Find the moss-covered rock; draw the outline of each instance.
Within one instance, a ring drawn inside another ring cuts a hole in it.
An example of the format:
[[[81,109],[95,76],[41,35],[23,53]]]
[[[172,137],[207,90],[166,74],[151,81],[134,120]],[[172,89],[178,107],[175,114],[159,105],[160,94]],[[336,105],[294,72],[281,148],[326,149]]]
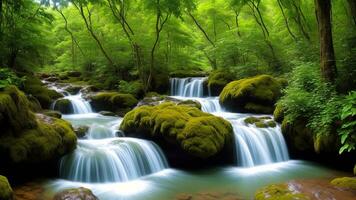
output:
[[[205,113],[194,107],[179,105],[167,102],[156,106],[141,106],[126,114],[120,128],[122,130],[128,135],[133,134],[144,138],[155,139],[165,150],[165,147],[178,149],[188,155],[200,159],[208,159],[220,153],[223,149],[228,147],[232,142],[232,127],[229,122],[221,118]]]
[[[190,100],[184,100],[186,101],[182,101],[177,104],[178,105],[184,105],[192,107],[195,107],[199,109],[200,111],[202,106],[198,101]]]
[[[59,98],[63,97],[63,95],[53,90],[51,90],[45,87],[41,81],[36,77],[32,76],[28,76],[25,82],[24,83],[23,91],[27,94],[34,96],[40,103],[43,109],[49,109],[52,102]]]
[[[55,100],[54,106],[54,110],[61,112],[63,114],[70,114],[74,112],[72,104],[70,100],[66,99],[60,99],[56,101]]]
[[[219,69],[221,70],[216,70],[211,72],[206,82],[206,84],[212,96],[219,96],[221,92],[226,85],[232,81],[234,81],[236,78],[233,73],[226,69]]]
[[[281,95],[281,85],[276,79],[271,76],[267,75],[261,75],[250,78],[243,79],[229,83],[223,90],[220,95],[220,102],[223,106],[232,111],[239,112],[257,113],[272,114],[274,110],[274,105]]]
[[[86,188],[81,187],[79,188],[67,189],[56,194],[53,200],[98,200],[98,199],[92,192],[92,191]]]
[[[41,113],[47,116],[60,119],[62,118],[62,114],[60,112],[51,110],[45,110]]]
[[[89,129],[89,127],[87,126],[76,126],[78,127],[74,127],[74,131],[76,134],[78,138],[82,138],[85,137]]]
[[[307,125],[305,120],[301,119],[296,120],[292,122],[287,120],[288,119],[284,119],[282,123],[282,132],[285,137],[286,140],[291,151],[304,152],[313,152],[314,150],[314,145],[313,134],[310,129],[305,125]]]
[[[34,114],[29,108],[29,103],[25,95],[15,87],[9,87],[0,93],[0,160],[1,164],[8,163],[14,164],[27,163],[40,163],[57,159],[61,156],[73,150],[76,146],[76,137],[70,124],[63,120],[50,117],[40,114]]]
[[[97,111],[110,111],[122,116],[137,105],[138,101],[133,95],[129,94],[123,94],[115,92],[102,92],[96,94],[89,97],[90,98],[92,107]]]
[[[69,71],[65,74],[69,77],[80,77],[82,75],[81,72],[77,71]]]
[[[271,127],[273,128],[277,126],[276,122],[275,122],[269,117],[247,117],[249,118],[245,118],[244,121],[247,124],[253,124],[258,128],[267,128]]]
[[[29,105],[30,109],[34,112],[40,112],[42,109],[42,107],[39,101],[34,96],[30,95],[28,95],[27,98],[29,101]]]
[[[255,200],[309,200],[311,199],[307,196],[301,193],[299,193],[290,189],[287,184],[273,184],[275,185],[270,185],[263,188],[259,190],[255,193]]]
[[[284,118],[284,111],[285,113],[283,106],[281,104],[277,104],[275,109],[273,113],[274,119],[277,122],[282,123],[282,122]]]
[[[356,177],[344,177],[340,178],[332,179],[331,184],[338,187],[343,188],[349,189],[356,190]]]
[[[0,199],[3,200],[12,200],[13,198],[13,191],[9,183],[7,178],[3,176],[0,175]]]

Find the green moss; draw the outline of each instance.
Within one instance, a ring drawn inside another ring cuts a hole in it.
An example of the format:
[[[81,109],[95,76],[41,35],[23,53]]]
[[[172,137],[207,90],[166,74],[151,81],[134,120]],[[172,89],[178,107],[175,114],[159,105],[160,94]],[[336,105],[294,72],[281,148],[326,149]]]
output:
[[[244,122],[247,124],[253,124],[258,128],[262,128],[275,127],[277,126],[276,122],[272,121],[274,120],[269,120],[272,118],[268,117],[249,117],[244,120]]]
[[[274,119],[276,121],[280,123],[282,123],[282,122],[284,118],[284,111],[285,113],[283,106],[281,104],[277,104],[277,105],[273,113]]]
[[[56,101],[54,105],[54,110],[61,112],[63,114],[69,114],[73,113],[73,107],[71,101],[67,99],[60,99]]]
[[[129,134],[132,133],[140,134],[149,138],[156,138],[169,144],[174,145],[190,155],[204,159],[214,156],[222,150],[228,142],[232,140],[232,128],[229,122],[221,118],[205,113],[194,107],[178,105],[170,102],[166,102],[156,106],[141,106],[126,114],[122,123],[121,124],[120,129]]]
[[[3,200],[12,200],[13,198],[13,191],[9,183],[7,178],[3,176],[0,175],[0,199]]]
[[[211,72],[209,75],[207,82],[207,85],[210,90],[212,94],[210,95],[214,96],[218,96],[223,89],[228,83],[232,81],[236,78],[233,73],[228,70],[224,69],[219,69],[221,70],[216,70]]]
[[[180,102],[176,105],[184,105],[188,106],[195,107],[201,110],[201,104],[199,102],[192,100],[188,100]]]
[[[35,97],[40,103],[42,107],[43,108],[48,109],[53,101],[59,98],[63,97],[63,95],[53,90],[51,90],[45,87],[41,81],[36,77],[32,76],[28,76],[25,82],[24,81],[24,86],[23,91],[27,94],[29,94]]]
[[[44,115],[48,115],[47,116],[56,118],[61,119],[62,117],[61,113],[57,111],[49,110],[45,110],[42,112]]]
[[[122,113],[120,112],[128,110],[136,106],[138,102],[138,101],[133,95],[129,94],[122,94],[115,92],[102,92],[90,97],[93,108],[98,111],[110,111],[121,115]]]
[[[277,184],[273,185],[270,185],[263,188],[259,190],[255,193],[255,200],[308,200],[311,199],[303,194],[299,193],[298,193],[289,189],[287,184],[281,184],[275,185]]]
[[[344,177],[342,178],[337,178],[332,180],[331,183],[332,185],[343,188],[351,189],[356,190],[356,177]]]
[[[222,105],[233,111],[271,114],[273,112],[275,103],[281,95],[281,85],[276,79],[271,76],[267,75],[260,75],[255,77],[243,79],[229,83],[223,90],[220,95],[220,101]]]
[[[27,98],[29,101],[29,105],[30,109],[34,112],[40,112],[42,109],[40,102],[35,97],[31,95],[28,95]]]
[[[299,151],[313,151],[314,149],[314,144],[313,135],[311,131],[306,125],[306,124],[305,120],[301,119],[296,120],[292,122],[287,120],[288,119],[284,119],[282,123],[282,132],[285,137],[285,138],[290,144],[289,148]]]
[[[0,141],[0,159],[11,163],[38,163],[58,158],[64,154],[73,150],[76,145],[76,137],[70,124],[63,120],[53,118],[40,114],[34,115],[29,108],[29,103],[24,94],[15,87],[10,87],[5,89],[5,91],[0,93],[0,125],[1,130]]]
[[[0,132],[3,133],[11,131],[15,133],[20,131],[20,130],[32,128],[36,126],[36,121],[35,121],[33,113],[28,110],[30,110],[29,106],[29,102],[24,94],[20,91],[14,86],[10,86],[0,93]]]

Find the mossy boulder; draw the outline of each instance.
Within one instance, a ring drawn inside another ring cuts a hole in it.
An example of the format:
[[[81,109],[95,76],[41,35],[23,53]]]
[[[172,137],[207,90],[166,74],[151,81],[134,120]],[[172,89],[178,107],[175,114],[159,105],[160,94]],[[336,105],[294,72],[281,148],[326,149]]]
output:
[[[24,85],[23,90],[25,93],[31,95],[36,98],[44,109],[49,109],[52,102],[53,102],[57,99],[58,99],[64,96],[63,95],[53,90],[51,90],[45,87],[43,83],[36,77],[32,76],[28,76],[26,80],[23,85]]]
[[[34,96],[30,95],[28,95],[27,98],[29,101],[29,105],[30,109],[34,112],[40,112],[42,109],[42,107],[39,101]]]
[[[54,110],[61,112],[63,114],[70,114],[74,112],[72,104],[70,100],[66,99],[60,99],[54,102],[54,107],[53,105]]]
[[[253,124],[258,128],[273,128],[277,126],[276,122],[271,119],[273,118],[269,117],[247,117],[249,118],[245,118],[244,121],[247,125],[252,124]]]
[[[77,71],[69,71],[65,74],[69,77],[79,77],[83,74],[81,72]]]
[[[135,136],[154,140],[164,149],[173,162],[180,162],[176,159],[182,159],[185,161],[191,159],[192,163],[184,163],[188,165],[194,163],[203,164],[198,162],[207,160],[216,156],[223,152],[223,150],[231,149],[231,145],[233,140],[233,133],[231,124],[222,118],[205,113],[194,107],[182,105],[177,105],[171,102],[167,102],[156,106],[142,106],[137,108],[126,114],[121,124],[120,128],[128,136]]]
[[[60,119],[62,118],[62,114],[60,112],[51,110],[45,110],[41,113],[47,116]]]
[[[7,178],[3,176],[0,175],[0,199],[3,200],[12,200],[13,198],[13,191],[9,183]]]
[[[348,189],[356,190],[356,177],[343,177],[341,178],[337,178],[332,180],[331,183],[333,185],[337,187]]]
[[[232,72],[226,69],[219,69],[221,70],[216,70],[211,72],[205,84],[206,84],[208,89],[209,89],[211,97],[212,96],[219,96],[221,92],[226,85],[232,81],[234,81],[236,78]]]
[[[92,107],[97,111],[110,111],[115,113],[120,116],[122,116],[137,105],[138,101],[133,95],[129,94],[123,94],[115,92],[101,92],[88,97],[90,98]]]
[[[275,185],[270,185],[263,188],[259,190],[255,193],[255,200],[309,200],[311,199],[307,196],[301,193],[299,193],[290,189],[287,184],[273,184]]]
[[[76,134],[78,138],[82,138],[85,137],[89,129],[89,126],[76,126],[75,128],[74,126],[74,131]]]
[[[25,163],[44,163],[50,160],[56,160],[60,158],[60,156],[72,151],[76,146],[76,137],[70,124],[63,120],[54,118],[40,114],[34,114],[29,108],[29,102],[24,94],[15,87],[8,87],[2,92],[0,92],[0,162],[2,163],[2,167],[7,164],[15,164],[19,165]]]
[[[289,149],[293,152],[293,151],[302,152],[314,152],[314,145],[313,134],[312,132],[307,126],[306,120],[300,119],[298,119],[294,121],[290,121],[286,119],[284,119],[281,126],[282,130],[282,132],[288,144]]]
[[[261,75],[250,78],[243,79],[229,83],[223,90],[220,95],[220,103],[226,108],[231,111],[237,112],[250,113],[255,113],[272,114],[274,110],[276,101],[280,98],[281,94],[281,85],[276,79],[269,75]]]
[[[202,107],[202,106],[198,101],[190,100],[184,100],[186,101],[182,101],[177,104],[178,105],[184,105],[192,107],[195,107],[199,109],[200,111]]]
[[[65,88],[66,91],[73,95],[77,94],[79,93],[82,88],[83,90],[83,86],[77,85],[71,85],[73,84],[70,85]]]
[[[77,188],[67,189],[62,191],[58,193],[54,196],[53,200],[98,200],[98,198],[93,194],[91,190],[83,187],[79,187],[81,188]]]

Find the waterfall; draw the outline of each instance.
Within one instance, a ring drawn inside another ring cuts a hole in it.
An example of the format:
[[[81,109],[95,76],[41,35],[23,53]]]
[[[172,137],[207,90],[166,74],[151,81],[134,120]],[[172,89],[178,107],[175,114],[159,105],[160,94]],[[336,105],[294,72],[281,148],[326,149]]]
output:
[[[193,97],[203,97],[204,94],[203,83],[206,79],[207,78],[172,78],[170,79],[171,91],[171,95],[174,96]]]
[[[246,167],[252,167],[257,165],[268,164],[272,163],[277,162],[287,161],[289,159],[288,150],[284,139],[279,126],[272,128],[257,128],[253,125],[246,125],[244,121],[245,117],[239,119],[229,120],[233,127],[234,131],[236,148],[237,160],[239,166]]]
[[[93,112],[89,102],[82,98],[82,94],[80,93],[76,95],[71,95],[64,97],[64,99],[68,99],[71,103],[73,108],[74,114],[82,114],[91,113]]]
[[[108,128],[107,126],[94,123],[94,124],[91,125],[88,131],[87,138],[90,139],[97,139],[112,138],[118,136],[124,136],[122,135],[118,135],[119,132],[116,130],[112,128]]]
[[[287,161],[289,158],[287,147],[279,126],[272,128],[258,128],[253,125],[249,125],[245,124],[244,119],[252,115],[250,114],[243,114],[226,112],[221,106],[219,102],[219,97],[210,97],[202,98],[203,94],[198,92],[203,91],[203,83],[206,78],[173,78],[170,80],[171,84],[171,94],[185,100],[189,99],[197,101],[202,105],[202,111],[216,115],[224,118],[232,124],[234,133],[237,165],[243,167],[250,167],[277,162]]]
[[[72,153],[62,158],[60,165],[60,177],[66,179],[74,181],[97,183],[116,182],[122,182],[131,180],[142,176],[160,171],[168,167],[167,161],[158,146],[151,142],[143,140],[131,138],[109,138],[111,139],[93,140],[79,140],[77,149]]]

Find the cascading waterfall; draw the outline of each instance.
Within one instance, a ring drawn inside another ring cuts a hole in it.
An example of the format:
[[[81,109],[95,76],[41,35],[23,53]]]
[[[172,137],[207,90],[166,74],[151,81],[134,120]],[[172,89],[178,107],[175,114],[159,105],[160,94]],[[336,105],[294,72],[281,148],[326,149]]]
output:
[[[194,97],[203,97],[204,92],[203,87],[203,82],[207,79],[205,78],[197,78],[193,77],[195,78],[172,78],[170,79],[171,89],[171,95],[174,96]]]
[[[74,115],[64,115],[63,117],[74,123],[77,120],[87,120],[88,129],[85,139],[78,140],[78,144],[76,150],[62,158],[60,164],[60,177],[67,180],[90,183],[124,182],[146,175],[160,171],[168,167],[167,160],[159,147],[155,143],[139,139],[129,138],[125,138],[123,134],[118,131],[118,127],[122,120],[113,116],[111,121],[101,120],[107,118],[98,114],[94,114],[90,105],[82,96],[81,91],[76,95],[67,95],[62,99],[68,99],[71,103],[73,107]]]
[[[202,105],[202,111],[214,114],[225,118],[232,124],[234,131],[236,149],[236,153],[238,166],[245,167],[251,167],[259,165],[285,161],[289,160],[288,150],[279,126],[272,128],[258,128],[253,125],[249,125],[245,124],[244,119],[248,117],[248,115],[243,115],[236,113],[231,113],[224,111],[219,102],[219,97],[211,97],[201,98],[203,95],[191,95],[191,93],[184,91],[203,91],[203,83],[206,78],[171,78],[171,94],[185,100],[189,99],[197,101]],[[197,81],[194,84],[194,89],[192,89],[192,85],[190,85],[193,81]]]
[[[60,165],[60,176],[63,178],[74,181],[103,183],[110,182],[122,182],[134,179],[142,176],[160,171],[167,168],[168,164],[163,154],[156,144],[144,140],[129,138],[109,138],[111,139],[91,140],[80,140],[77,148],[75,152],[62,158]]]

